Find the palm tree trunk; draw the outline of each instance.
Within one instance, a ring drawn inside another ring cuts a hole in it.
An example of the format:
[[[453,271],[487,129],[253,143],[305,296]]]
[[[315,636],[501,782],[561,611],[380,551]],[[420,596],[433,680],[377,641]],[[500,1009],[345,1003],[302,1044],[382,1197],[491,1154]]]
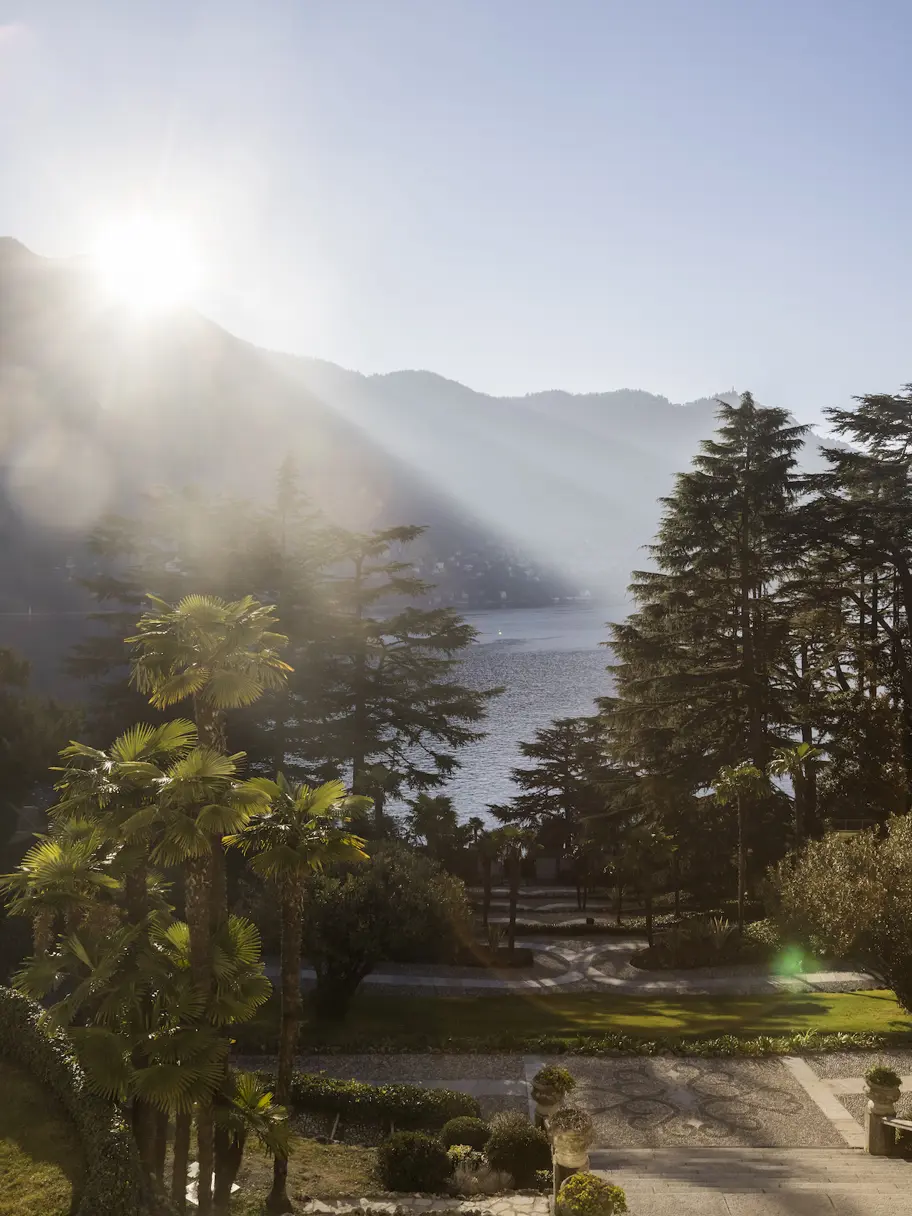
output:
[[[651,867],[647,867],[644,877],[644,888],[647,938],[648,944],[651,948],[654,943],[653,920],[653,889],[652,872]]]
[[[171,1197],[172,1202],[180,1213],[186,1211],[186,1192],[188,1181],[189,1154],[192,1118],[190,1112],[180,1112],[176,1115],[173,1151]]]
[[[623,885],[619,880],[616,889],[616,921],[617,925],[621,925],[622,921],[623,901]]]
[[[132,1132],[138,1148],[142,1168],[148,1178],[153,1177],[155,1172],[155,1137],[156,1131],[155,1108],[141,1098],[133,1097],[131,1116]]]
[[[674,899],[674,916],[676,920],[680,918],[680,874],[677,850],[672,853],[671,861],[673,877]]]
[[[276,1092],[276,1102],[287,1109],[290,1105],[295,1053],[301,1017],[301,998],[300,985],[302,918],[300,885],[293,880],[286,884],[283,894],[281,930],[281,1017]],[[266,1205],[270,1212],[287,1213],[293,1210],[287,1194],[287,1158],[276,1154],[273,1164],[273,1186]]]
[[[520,865],[519,857],[509,859],[509,919],[508,946],[511,956],[514,951],[519,881],[519,869]]]
[[[746,880],[746,857],[744,845],[743,800],[739,793],[736,800],[737,810],[737,832],[738,840],[737,844],[738,854],[737,860],[738,878],[738,892],[737,907],[738,929],[739,934],[743,933],[744,921],[744,891]]]
[[[159,1111],[156,1116],[155,1129],[154,1160],[154,1175],[159,1184],[164,1185],[165,1167],[169,1128],[169,1118],[167,1112]]]
[[[212,924],[209,881],[211,874],[208,857],[192,859],[187,869],[185,887],[185,907],[190,939],[190,969],[195,987],[208,999],[212,989],[211,956]],[[211,1181],[214,1163],[213,1128],[213,1112],[211,1099],[198,1102],[196,1115],[199,1158],[199,1211],[203,1213],[211,1211]]]
[[[213,1106],[210,1099],[198,1102],[196,1117],[199,1172],[198,1177],[198,1212],[209,1214],[212,1210],[212,1185],[215,1161],[215,1134]]]
[[[483,908],[482,910],[483,918],[483,925],[487,928],[489,920],[492,891],[492,860],[488,857],[482,857]]]

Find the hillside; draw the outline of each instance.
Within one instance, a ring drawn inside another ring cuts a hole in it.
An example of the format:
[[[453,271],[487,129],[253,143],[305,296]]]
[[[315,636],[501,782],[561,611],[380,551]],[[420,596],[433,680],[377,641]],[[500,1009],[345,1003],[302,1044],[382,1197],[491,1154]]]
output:
[[[493,398],[423,370],[366,376],[322,361],[259,350],[189,309],[150,321],[101,304],[85,263],[43,259],[7,237],[0,246],[0,644],[14,642],[35,656],[35,628],[21,614],[53,614],[56,649],[79,628],[86,602],[78,587],[85,536],[104,510],[134,507],[142,491],[156,484],[199,485],[265,498],[281,458],[294,454],[312,498],[340,523],[362,529],[405,521],[429,525],[415,557],[423,573],[439,584],[439,597],[465,607],[541,604],[580,593],[617,600],[655,529],[661,496],[713,426],[715,403],[709,398],[681,405],[635,389],[577,396],[553,390],[519,398]]]

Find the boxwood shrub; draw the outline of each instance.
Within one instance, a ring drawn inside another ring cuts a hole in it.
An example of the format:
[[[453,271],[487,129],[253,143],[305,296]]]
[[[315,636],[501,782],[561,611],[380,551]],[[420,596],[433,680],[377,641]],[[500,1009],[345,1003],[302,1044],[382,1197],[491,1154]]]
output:
[[[387,1191],[437,1193],[442,1190],[453,1171],[453,1163],[439,1140],[420,1132],[400,1131],[389,1137],[379,1148],[377,1154],[377,1170],[382,1185]]]
[[[440,1140],[446,1148],[456,1145],[465,1145],[477,1150],[483,1149],[490,1135],[490,1128],[487,1122],[480,1118],[472,1116],[460,1116],[448,1121],[443,1127],[440,1133]]]
[[[476,1098],[460,1092],[403,1084],[372,1085],[364,1082],[341,1079],[322,1073],[299,1073],[295,1074],[292,1086],[291,1106],[298,1111],[336,1113],[378,1123],[392,1123],[398,1128],[409,1128],[438,1130],[451,1120],[460,1116],[480,1117],[480,1108]],[[268,1085],[275,1085],[275,1078],[264,1073],[264,1079]]]
[[[118,1109],[89,1091],[84,1073],[65,1033],[40,1025],[41,1007],[20,993],[0,986],[0,1057],[28,1072],[57,1098],[73,1122],[82,1147],[86,1172],[74,1216],[138,1216],[152,1210],[153,1201],[145,1185],[134,1138]]]

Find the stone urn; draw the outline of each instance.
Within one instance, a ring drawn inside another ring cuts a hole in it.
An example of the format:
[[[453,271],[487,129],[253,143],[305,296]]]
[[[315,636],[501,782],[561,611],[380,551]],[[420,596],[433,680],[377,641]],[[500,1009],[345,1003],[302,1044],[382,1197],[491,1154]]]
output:
[[[564,1180],[572,1174],[589,1169],[589,1150],[594,1141],[595,1133],[591,1118],[585,1111],[572,1107],[564,1107],[556,1112],[547,1122],[547,1131],[552,1147],[553,1189],[554,1201]]]
[[[865,1093],[868,1100],[865,1115],[865,1150],[872,1155],[891,1155],[895,1146],[895,1131],[893,1127],[884,1124],[883,1119],[895,1117],[896,1105],[901,1093],[901,1082],[895,1073],[880,1069],[871,1071],[876,1075],[866,1077],[866,1086]]]
[[[558,1109],[568,1093],[575,1087],[575,1081],[565,1069],[555,1066],[543,1066],[532,1079],[531,1088],[531,1095],[535,1104],[535,1125],[543,1128],[548,1120]]]
[[[531,1095],[535,1104],[535,1124],[539,1127],[544,1127],[547,1121],[559,1108],[564,1095],[556,1089],[538,1085],[534,1080],[531,1089]]]

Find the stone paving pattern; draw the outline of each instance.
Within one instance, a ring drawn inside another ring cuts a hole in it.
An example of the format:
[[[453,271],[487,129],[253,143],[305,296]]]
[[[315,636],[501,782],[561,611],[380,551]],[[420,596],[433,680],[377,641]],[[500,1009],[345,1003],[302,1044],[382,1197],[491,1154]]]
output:
[[[404,988],[419,988],[423,995],[449,996],[470,993],[477,995],[535,991],[600,991],[636,995],[706,995],[719,994],[752,995],[781,992],[829,992],[867,990],[881,987],[880,981],[866,973],[844,970],[786,975],[770,975],[764,967],[750,965],[670,971],[643,971],[631,965],[630,957],[645,945],[645,935],[633,934],[620,938],[518,939],[516,944],[535,951],[535,965],[530,969],[502,970],[424,965],[389,965],[364,980],[374,991],[396,992]],[[304,966],[301,973],[303,987],[314,983],[314,969]],[[277,964],[267,964],[267,973],[277,975]]]

